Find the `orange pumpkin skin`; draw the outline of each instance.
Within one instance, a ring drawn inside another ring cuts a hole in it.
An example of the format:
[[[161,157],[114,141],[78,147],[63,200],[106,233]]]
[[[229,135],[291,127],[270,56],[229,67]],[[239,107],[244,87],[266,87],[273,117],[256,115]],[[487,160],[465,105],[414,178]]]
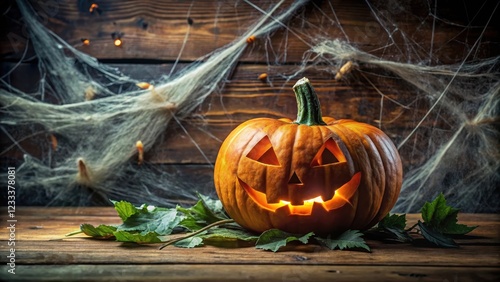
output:
[[[303,234],[312,231],[318,234],[330,234],[341,233],[348,229],[366,230],[380,221],[393,207],[399,195],[402,182],[402,165],[397,149],[389,138],[378,128],[351,120],[337,120],[327,117],[321,118],[320,111],[315,125],[299,124],[289,119],[279,119],[259,118],[244,122],[231,132],[222,144],[215,163],[214,180],[217,193],[227,213],[239,224],[248,229],[259,232],[274,228],[293,233]],[[319,197],[324,201],[319,200],[303,201]]]

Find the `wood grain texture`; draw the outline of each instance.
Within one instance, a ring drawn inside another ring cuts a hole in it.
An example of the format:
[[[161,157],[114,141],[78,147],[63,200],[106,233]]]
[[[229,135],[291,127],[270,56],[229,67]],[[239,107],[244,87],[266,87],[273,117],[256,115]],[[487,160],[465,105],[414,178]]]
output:
[[[298,282],[303,281],[345,281],[349,282],[370,281],[376,282],[383,281],[391,282],[402,281],[459,281],[463,282],[496,281],[500,275],[500,269],[493,267],[413,267],[409,268],[405,266],[353,266],[337,265],[333,266],[323,265],[253,265],[187,264],[136,265],[130,266],[115,264],[98,265],[94,264],[87,265],[46,265],[42,266],[32,265],[20,265],[16,274],[7,278],[11,281],[159,281],[264,281]],[[0,273],[5,273],[6,266],[0,266]]]
[[[201,192],[213,192],[211,164],[215,159],[219,146],[228,133],[241,122],[256,117],[294,117],[296,110],[295,99],[290,90],[297,77],[296,73],[307,60],[308,50],[321,39],[336,39],[347,40],[355,47],[390,60],[428,65],[462,62],[474,45],[479,48],[469,55],[470,60],[496,56],[500,47],[500,27],[494,21],[484,29],[490,18],[498,18],[500,10],[493,13],[497,1],[467,1],[458,6],[453,0],[427,1],[381,1],[354,0],[350,1],[310,1],[286,22],[287,27],[259,38],[249,45],[239,63],[220,92],[212,93],[200,107],[178,125],[173,123],[154,149],[146,153],[146,162],[170,166],[166,170],[180,171],[179,176],[187,181],[203,179],[203,184],[189,182]],[[257,0],[247,1],[217,0],[206,1],[148,0],[130,0],[126,1],[98,0],[99,10],[90,13],[90,0],[61,0],[41,1],[29,0],[43,24],[77,49],[118,68],[135,78],[152,81],[171,71],[174,61],[179,60],[174,74],[190,63],[238,39],[262,13],[253,7],[248,2],[266,10],[279,1]],[[420,98],[399,81],[379,75],[375,69],[363,69],[364,73],[378,89],[374,89],[356,69],[342,81],[333,80],[338,67],[326,64],[315,71],[307,70],[299,74],[310,78],[320,95],[324,114],[338,118],[350,118],[381,127],[397,144],[406,137],[424,115],[432,102]],[[13,0],[8,0],[1,3],[0,32],[0,76],[4,77],[15,66],[15,70],[4,78],[6,82],[27,92],[36,91],[38,82],[37,63],[29,44],[30,36]],[[419,133],[406,144],[415,144],[401,149],[405,170],[418,165],[435,149],[428,146],[427,137],[436,129],[446,134],[453,134],[446,115],[439,114],[422,122]],[[0,132],[0,147],[12,149],[0,157],[0,163],[19,164],[26,152],[38,157],[50,145],[48,134],[35,134],[32,139],[25,140],[22,132],[16,128],[10,131],[13,141]],[[113,34],[120,34],[124,43],[122,47],[113,46]],[[382,97],[376,90],[408,107],[404,108]],[[256,78],[264,71],[269,75],[265,82]],[[24,64],[17,65],[27,47]],[[83,38],[91,40],[89,47],[82,44]],[[286,0],[282,8],[288,7],[292,0]],[[18,140],[23,149],[16,148]]]
[[[47,2],[31,1],[42,23],[72,45],[86,53],[101,59],[112,59],[189,60],[195,60],[235,40],[263,14],[245,1],[182,1],[168,0],[95,1],[100,7],[92,13],[88,11],[92,1],[80,1],[60,0]],[[252,62],[300,62],[305,51],[315,43],[315,38],[336,38],[347,39],[363,49],[380,55],[397,54],[406,60],[417,60],[432,53],[434,62],[458,62],[468,53],[467,42],[475,42],[483,31],[481,26],[486,23],[495,5],[494,1],[486,1],[484,6],[467,2],[462,6],[439,1],[435,11],[423,1],[409,1],[401,4],[383,5],[383,1],[372,1],[369,6],[364,0],[350,1],[312,1],[307,4],[285,23],[288,27],[258,39],[241,60]],[[13,1],[8,1],[12,7],[8,9],[1,29],[6,36],[0,37],[1,55],[11,58],[19,58],[29,37]],[[492,56],[499,45],[498,32],[493,25],[483,32],[480,51],[476,56],[485,57]],[[272,1],[256,0],[250,2],[264,11],[274,6]],[[123,44],[120,49],[113,45],[113,33],[122,35]],[[88,47],[81,44],[81,38],[89,39],[91,43]],[[284,1],[283,8],[288,7],[292,1]],[[440,17],[436,20],[432,16],[433,12]],[[471,27],[464,33],[465,26]]]
[[[381,242],[373,240],[367,240],[371,253],[352,251],[332,251],[313,244],[288,246],[276,253],[256,249],[248,245],[207,246],[191,249],[178,248],[171,246],[158,251],[159,244],[147,244],[143,245],[91,239],[83,235],[64,237],[66,233],[78,230],[80,223],[103,224],[117,224],[121,221],[112,207],[48,208],[19,206],[16,211],[16,276],[9,276],[6,265],[0,266],[0,278],[15,281],[23,280],[52,281],[130,281],[139,279],[145,281],[161,280],[168,281],[235,281],[244,280],[267,281],[271,280],[292,281],[325,281],[329,279],[348,281],[443,281],[493,281],[500,276],[500,214],[459,214],[460,223],[480,226],[467,236],[456,239],[461,247],[454,249],[442,249],[423,244],[413,245]],[[8,231],[3,227],[0,236],[0,251],[3,255],[9,250],[7,244]],[[421,216],[414,214],[408,214],[408,225],[416,222]]]

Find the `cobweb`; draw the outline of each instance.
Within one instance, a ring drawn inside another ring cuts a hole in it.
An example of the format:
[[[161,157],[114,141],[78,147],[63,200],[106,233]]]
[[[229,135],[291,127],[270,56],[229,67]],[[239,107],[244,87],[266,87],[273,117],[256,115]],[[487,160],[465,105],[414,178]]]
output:
[[[29,40],[35,51],[41,76],[36,93],[26,93],[8,84],[9,71],[3,75],[0,102],[2,108],[1,131],[12,144],[1,152],[5,155],[14,148],[25,152],[23,161],[15,173],[21,187],[17,194],[26,204],[49,205],[78,205],[103,204],[109,199],[123,199],[167,206],[196,198],[197,187],[154,164],[137,162],[141,150],[151,151],[162,141],[170,126],[190,116],[210,94],[220,92],[230,81],[230,75],[249,46],[248,37],[261,38],[259,48],[265,51],[268,68],[287,66],[287,72],[274,74],[268,83],[280,89],[311,71],[333,77],[339,75],[337,85],[348,85],[362,93],[368,89],[379,94],[378,107],[364,122],[372,123],[381,128],[392,138],[405,162],[405,173],[402,191],[394,212],[414,212],[440,192],[444,193],[450,204],[469,212],[499,212],[500,206],[497,200],[500,181],[499,170],[500,165],[498,119],[500,80],[498,51],[483,57],[483,33],[491,27],[491,20],[498,15],[496,4],[477,25],[477,16],[486,14],[482,7],[469,15],[471,21],[465,25],[439,16],[436,1],[364,1],[372,16],[355,34],[346,33],[334,2],[319,3],[306,1],[277,2],[262,7],[248,0],[241,3],[253,8],[260,17],[241,24],[242,33],[234,41],[202,57],[187,67],[156,79],[150,87],[110,66],[74,48],[39,22],[35,12],[25,0],[17,0],[18,5],[30,35]],[[448,58],[445,62],[438,56],[446,47],[433,44],[438,33],[437,26],[452,26],[460,31],[454,43],[462,48],[458,58]],[[406,17],[416,19],[424,26],[432,25],[431,44],[421,44],[417,27],[408,33],[404,22],[397,21]],[[22,140],[41,135],[50,137],[40,157],[24,151]],[[288,64],[287,58],[291,48],[287,42],[291,36],[308,47],[300,64]],[[367,37],[379,37],[380,46],[369,49],[360,44]],[[481,33],[473,42],[462,41],[460,35],[474,29]],[[412,5],[421,5],[428,13],[412,15]],[[278,31],[282,33],[282,44],[272,44]],[[142,142],[143,150],[136,144]]]

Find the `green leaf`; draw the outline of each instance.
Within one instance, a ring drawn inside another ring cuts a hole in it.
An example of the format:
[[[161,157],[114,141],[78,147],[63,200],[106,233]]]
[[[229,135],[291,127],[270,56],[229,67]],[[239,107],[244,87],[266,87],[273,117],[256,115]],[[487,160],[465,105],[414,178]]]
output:
[[[115,226],[104,225],[100,225],[96,227],[90,224],[81,224],[80,227],[81,231],[85,234],[92,237],[99,238],[110,238],[114,236],[113,232],[117,230]]]
[[[402,242],[411,242],[413,239],[408,233],[405,229],[406,225],[406,214],[399,215],[395,214],[390,215],[388,214],[378,223],[377,227],[374,231],[379,233],[377,235],[387,237],[390,239],[396,240]]]
[[[222,228],[218,227],[220,228],[215,228],[208,231],[210,232],[201,236],[203,239],[214,240],[233,240],[250,241],[254,241],[258,239],[259,237],[247,231],[243,230],[235,229]]]
[[[162,242],[160,238],[158,238],[158,234],[155,232],[150,232],[142,234],[138,232],[116,231],[114,234],[116,238],[117,241],[124,242],[146,243],[158,243]]]
[[[185,215],[185,218],[179,224],[189,230],[194,231],[198,230],[209,224],[228,218],[222,211],[222,204],[219,205],[220,201],[212,200],[198,193],[200,200],[193,206],[189,208],[177,207],[177,210]]]
[[[409,235],[407,231],[398,229],[388,228],[384,228],[383,231],[389,236],[393,239],[400,242],[412,242],[413,240],[413,238]]]
[[[459,210],[453,210],[446,218],[446,219],[442,221],[439,227],[440,232],[451,235],[463,235],[468,233],[475,229],[478,226],[469,226],[462,224],[457,224],[458,220],[457,218]]]
[[[203,239],[199,237],[195,236],[196,237],[190,237],[174,243],[174,246],[178,247],[187,248],[192,248],[196,247],[203,246]]]
[[[306,245],[309,239],[315,233],[311,232],[306,234],[302,236],[300,235],[288,233],[277,229],[271,229],[262,233],[259,237],[256,243],[256,248],[259,249],[270,250],[274,252],[278,251],[282,247],[288,243],[294,241],[299,241]]]
[[[138,212],[139,209],[138,209],[133,205],[129,202],[125,201],[115,201],[111,200],[111,201],[114,205],[115,209],[118,213],[118,214],[123,221],[127,220],[129,217]]]
[[[361,236],[364,236],[360,231],[356,230],[348,230],[333,239],[330,234],[326,239],[324,238],[316,237],[316,241],[317,240],[324,245],[332,250],[337,249],[337,248],[341,250],[345,249],[354,248],[361,248],[366,250],[370,252],[371,251],[369,247]]]
[[[148,209],[146,205],[146,207],[140,210],[136,213],[132,215],[120,225],[117,228],[118,231],[137,231],[144,235],[151,232],[155,232],[159,235],[164,236],[172,233],[173,229],[182,221],[184,217],[178,215],[176,209]]]
[[[422,218],[426,223],[432,226],[438,226],[441,221],[445,220],[449,213],[456,211],[457,210],[447,205],[443,193],[441,193],[431,202],[426,202],[421,210]]]
[[[115,201],[111,200],[118,214],[122,220],[122,224],[115,226],[100,225],[97,228],[89,224],[82,224],[81,231],[87,235],[98,238],[105,238],[116,237],[117,241],[127,242],[148,243],[155,243],[162,242],[162,238],[170,234],[178,227],[183,227],[192,230],[198,230],[208,225],[228,218],[225,214],[222,205],[219,200],[211,199],[198,193],[199,200],[194,206],[187,208],[176,208],[172,209],[160,208],[150,205],[144,204],[138,207],[126,201]],[[212,238],[228,236],[232,239],[239,236],[243,240],[245,237],[245,232],[241,230],[240,233],[229,231],[223,234],[219,231],[218,235],[214,234]],[[198,246],[203,239],[199,234],[197,239],[189,239],[192,241],[177,242],[177,246],[188,247]],[[231,227],[242,228],[234,223]]]
[[[454,241],[452,238],[448,237],[440,232],[435,230],[430,226],[420,221],[418,221],[418,225],[422,234],[423,237],[428,241],[440,247],[453,248],[459,247],[458,246]]]
[[[461,224],[457,224],[457,217],[459,210],[449,206],[447,204],[443,194],[441,193],[436,199],[431,202],[426,202],[421,210],[422,218],[426,226],[431,228],[435,231],[445,234],[462,235],[468,233],[476,228],[478,226],[471,227]]]
[[[389,228],[403,230],[406,228],[406,214],[396,215],[398,214],[387,214],[378,224],[379,229],[380,228]]]
[[[218,199],[213,199],[207,196],[198,193],[197,195],[204,204],[207,209],[211,210],[213,214],[220,218],[226,219],[228,218],[224,211],[223,206],[220,200]]]

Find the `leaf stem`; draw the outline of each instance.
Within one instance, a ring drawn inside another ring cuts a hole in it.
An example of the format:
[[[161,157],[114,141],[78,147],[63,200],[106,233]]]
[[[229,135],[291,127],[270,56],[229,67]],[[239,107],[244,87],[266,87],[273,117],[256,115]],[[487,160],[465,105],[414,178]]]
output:
[[[409,228],[404,231],[409,232],[413,229],[419,224],[417,223],[415,224]]]
[[[77,230],[66,234],[65,233],[65,237],[73,236],[84,232],[81,230]]]
[[[184,235],[186,236],[181,236],[174,239],[169,240],[159,247],[159,250],[161,250],[167,246],[177,242],[194,236],[213,227],[229,223],[234,223],[234,219],[223,219],[225,220],[220,220],[216,222],[210,224],[194,232]]]

